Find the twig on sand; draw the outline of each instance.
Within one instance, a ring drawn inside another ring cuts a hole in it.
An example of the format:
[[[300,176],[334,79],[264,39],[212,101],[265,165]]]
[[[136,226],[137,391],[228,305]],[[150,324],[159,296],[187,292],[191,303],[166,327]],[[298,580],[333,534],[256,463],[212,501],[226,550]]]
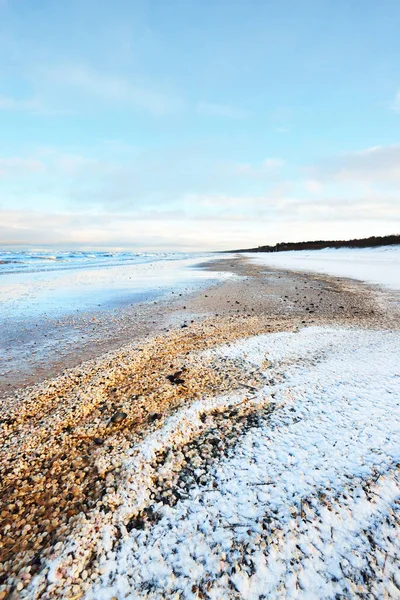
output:
[[[374,483],[376,483],[382,475],[382,473],[378,473],[375,479],[374,478]]]
[[[382,575],[384,575],[386,564],[388,556],[388,551],[387,553],[386,551],[385,556],[382,572]]]
[[[252,390],[257,391],[258,389],[257,387],[241,382],[237,382],[243,387],[245,387]]]
[[[247,485],[250,486],[260,486],[273,485],[273,482],[248,482]]]

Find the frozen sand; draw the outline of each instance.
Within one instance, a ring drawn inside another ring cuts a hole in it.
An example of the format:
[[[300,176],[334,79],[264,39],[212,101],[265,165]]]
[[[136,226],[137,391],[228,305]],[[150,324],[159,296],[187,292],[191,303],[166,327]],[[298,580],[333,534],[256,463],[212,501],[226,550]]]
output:
[[[232,361],[243,371],[236,381],[251,384],[243,394],[237,390],[222,397],[216,392],[195,403],[189,392],[180,409],[130,450],[112,449],[107,459],[117,466],[114,476],[107,476],[108,491],[96,509],[82,516],[68,538],[47,554],[38,574],[22,593],[20,598],[48,598],[81,597],[83,590],[88,598],[261,598],[265,597],[316,598],[355,597],[360,596],[396,598],[400,589],[394,565],[399,553],[398,512],[394,512],[398,496],[399,428],[399,333],[395,331],[345,329],[337,327],[319,327],[292,333],[264,334],[233,342],[190,358],[200,366],[204,360]],[[344,322],[376,327],[379,319],[369,310],[354,319],[351,306],[375,299],[365,286],[290,275],[292,279],[280,290],[281,310],[292,315],[294,330],[303,323],[306,309],[295,303],[302,286],[319,297],[332,294],[325,307],[349,303]],[[208,430],[220,445],[227,436],[235,443],[229,454],[220,449],[210,463],[209,442],[196,442],[194,455],[187,456],[186,438]],[[264,298],[269,288],[290,277],[287,273],[261,275],[249,269],[254,278],[244,281],[243,292],[258,289]],[[233,309],[242,315],[235,320],[238,335],[245,336],[249,307],[242,308],[243,298],[234,295]],[[186,459],[185,472],[193,471],[195,478],[180,479],[182,496],[173,504],[177,473]],[[233,427],[230,434],[211,417],[215,406]],[[134,411],[122,379],[119,400]],[[244,421],[240,411],[246,394],[250,419]],[[256,373],[263,373],[264,385],[251,382]],[[91,418],[78,432],[83,433],[94,422]],[[182,330],[189,341],[192,334],[190,328]],[[226,333],[217,337],[217,343],[227,339]],[[238,403],[239,413],[228,408]],[[306,323],[317,318],[318,310]]]
[[[300,270],[323,273],[333,276],[352,278],[387,287],[396,290],[400,290],[400,246],[389,246],[376,248],[356,249],[345,248],[337,249],[329,248],[324,250],[304,251],[295,251],[268,253],[246,253],[245,256],[249,256],[259,264],[277,268]]]
[[[245,359],[251,366],[262,368],[266,358],[269,362],[265,375],[278,382],[257,392],[258,398],[268,395],[276,407],[269,421],[245,435],[230,457],[219,462],[208,477],[208,484],[192,487],[189,497],[173,507],[158,505],[161,521],[145,530],[134,530],[115,545],[107,532],[99,565],[103,573],[100,580],[86,594],[87,599],[106,600],[113,598],[198,598],[198,590],[211,599],[230,598],[256,599],[276,597],[317,599],[321,598],[352,597],[371,592],[373,598],[399,598],[400,582],[396,565],[400,550],[397,503],[400,495],[398,463],[400,459],[400,334],[396,332],[375,332],[310,328],[296,334],[287,333],[258,336],[214,351],[219,356]],[[171,444],[171,424],[163,429],[167,445]],[[141,453],[151,455],[154,442],[149,438],[147,452],[145,442]],[[128,459],[123,467],[128,473],[131,466]],[[134,486],[142,498],[144,488]],[[208,407],[195,406],[197,414]],[[182,424],[178,420],[177,435]],[[196,422],[194,413],[189,422]]]

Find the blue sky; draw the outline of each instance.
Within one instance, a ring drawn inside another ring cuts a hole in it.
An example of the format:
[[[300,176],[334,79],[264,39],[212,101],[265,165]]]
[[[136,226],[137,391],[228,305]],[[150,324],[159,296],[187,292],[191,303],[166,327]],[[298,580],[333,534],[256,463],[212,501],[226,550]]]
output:
[[[394,0],[353,2],[324,0],[290,1],[245,0],[93,1],[0,0],[0,243],[15,245],[183,250],[221,249],[290,240],[357,237],[398,232],[400,217],[400,35],[400,3]]]

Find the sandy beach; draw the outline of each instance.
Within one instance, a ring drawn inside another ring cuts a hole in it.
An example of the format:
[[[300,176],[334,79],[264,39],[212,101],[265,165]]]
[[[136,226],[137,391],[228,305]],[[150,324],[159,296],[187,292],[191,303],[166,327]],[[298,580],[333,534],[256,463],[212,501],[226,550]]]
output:
[[[150,256],[115,254],[106,259],[88,253],[89,259],[76,258],[64,259],[65,253],[56,254],[61,260],[40,259],[35,252],[33,264],[25,255],[3,253],[8,262],[0,265],[1,292],[0,303],[0,328],[2,332],[0,343],[0,398],[13,390],[59,374],[66,368],[75,366],[86,360],[96,357],[131,340],[166,330],[169,325],[164,306],[177,304],[179,298],[219,282],[229,273],[209,272],[198,267],[199,256],[189,257],[163,254]]]
[[[395,291],[341,277],[269,267],[243,255],[222,255],[201,265],[204,271],[230,274],[209,285],[120,311],[118,322],[99,319],[90,338],[74,355],[70,348],[46,367],[8,378],[2,387],[0,598],[87,598],[99,600],[130,598],[295,598],[400,597],[400,582],[396,566],[400,549],[398,526],[400,413],[399,408],[399,302]]]
[[[400,78],[400,2],[250,2],[246,0],[202,2],[0,0],[0,600],[400,600]]]

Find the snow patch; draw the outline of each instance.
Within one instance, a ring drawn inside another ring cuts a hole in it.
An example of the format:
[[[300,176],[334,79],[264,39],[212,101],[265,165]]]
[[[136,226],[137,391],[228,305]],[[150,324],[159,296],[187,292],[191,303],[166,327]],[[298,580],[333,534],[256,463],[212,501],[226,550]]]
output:
[[[400,332],[309,328],[297,333],[282,333],[256,337],[219,349],[216,353],[246,357],[251,364],[263,365],[267,356],[269,364],[265,373],[278,381],[263,391],[273,394],[279,407],[262,427],[250,430],[229,456],[216,464],[209,485],[192,487],[188,497],[173,507],[164,506],[161,521],[143,530],[133,530],[100,559],[102,577],[86,594],[87,600],[109,600],[113,598],[170,598],[193,599],[198,597],[255,599],[280,597],[316,599],[367,595],[374,598],[399,598],[400,581],[396,564],[400,554],[399,511],[395,510],[400,497],[399,469],[400,453]]]
[[[381,285],[396,290],[400,290],[400,246],[388,246],[382,247],[361,249],[345,248],[336,249],[332,248],[310,251],[293,251],[269,253],[256,253],[246,254],[259,264],[271,267],[323,273],[334,276],[358,279],[369,283]]]

